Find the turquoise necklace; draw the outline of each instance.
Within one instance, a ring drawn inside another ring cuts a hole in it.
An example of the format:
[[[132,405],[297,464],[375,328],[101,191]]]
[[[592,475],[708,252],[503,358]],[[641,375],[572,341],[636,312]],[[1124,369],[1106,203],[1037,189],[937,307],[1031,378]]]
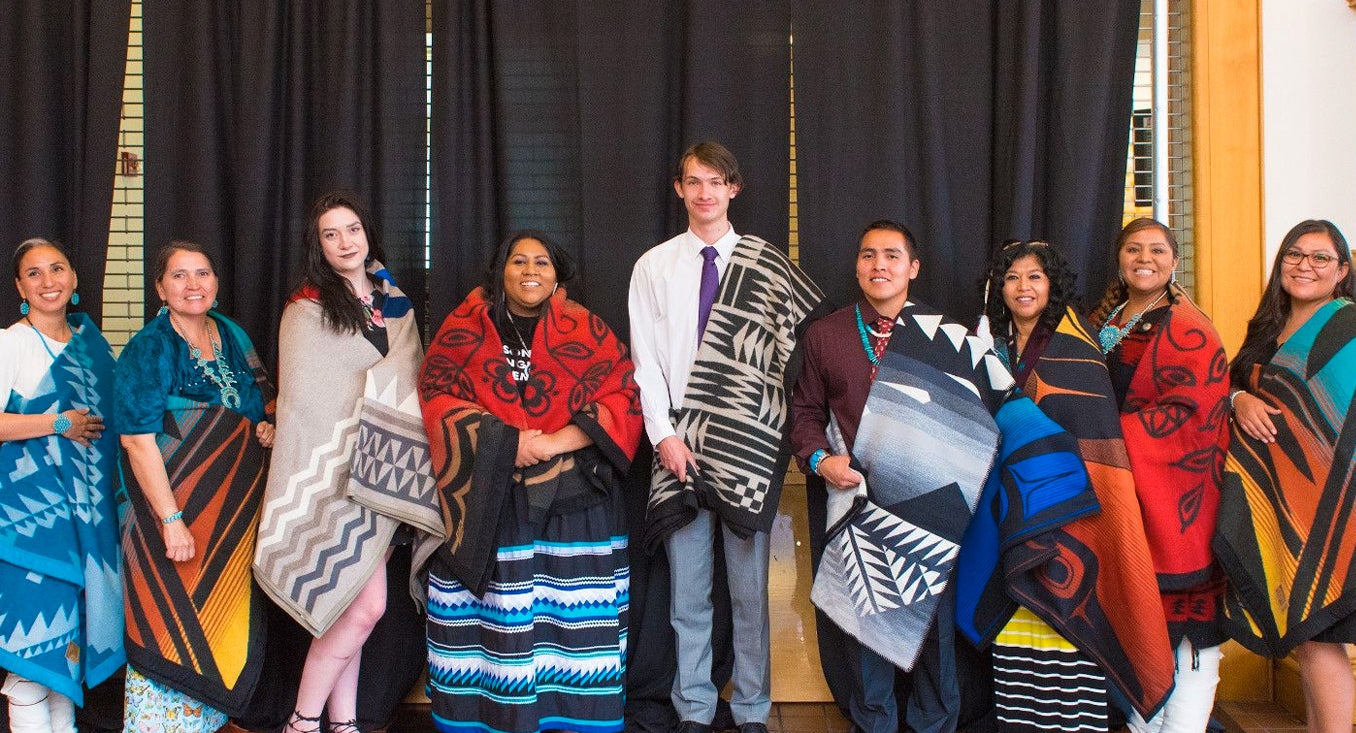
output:
[[[862,346],[868,359],[873,366],[879,366],[879,357],[877,356],[870,340],[870,336],[874,335],[881,338],[885,338],[889,334],[881,334],[869,330],[865,324],[860,309],[860,303],[854,306],[856,317],[856,324],[861,341]]]
[[[234,374],[225,358],[220,341],[212,337],[212,331],[209,327],[207,334],[214,358],[211,362],[204,359],[202,350],[191,342],[188,342],[191,358],[195,360],[197,367],[209,381],[215,385],[221,394],[222,404],[229,409],[236,410],[241,407],[241,398]]]
[[[1138,313],[1132,316],[1126,323],[1124,327],[1118,328],[1112,325],[1117,317],[1128,304],[1128,300],[1118,306],[1111,312],[1104,325],[1099,332],[1098,336],[1102,352],[1109,355],[1128,334],[1142,319],[1146,312],[1158,304],[1167,294],[1166,288],[1162,293]]]

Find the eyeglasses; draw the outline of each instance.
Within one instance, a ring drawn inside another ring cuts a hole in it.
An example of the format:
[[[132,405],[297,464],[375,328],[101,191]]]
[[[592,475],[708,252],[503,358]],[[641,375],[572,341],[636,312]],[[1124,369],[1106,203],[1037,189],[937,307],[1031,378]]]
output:
[[[1283,262],[1289,265],[1296,266],[1308,258],[1313,269],[1322,270],[1339,261],[1339,256],[1321,251],[1305,253],[1295,249],[1290,249],[1285,252],[1282,257]]]
[[[1015,247],[1021,246],[1036,247],[1049,247],[1049,243],[1041,240],[1035,240],[1027,241],[1012,239],[1005,242],[1002,247],[1002,251],[1007,251]]]

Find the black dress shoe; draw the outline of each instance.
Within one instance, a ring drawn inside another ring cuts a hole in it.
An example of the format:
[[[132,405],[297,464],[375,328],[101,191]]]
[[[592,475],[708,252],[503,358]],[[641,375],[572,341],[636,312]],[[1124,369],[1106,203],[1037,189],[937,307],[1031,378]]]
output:
[[[683,720],[676,727],[674,733],[712,733],[712,725],[689,720]]]
[[[768,729],[765,723],[759,722],[745,722],[737,727],[738,733],[768,733]]]

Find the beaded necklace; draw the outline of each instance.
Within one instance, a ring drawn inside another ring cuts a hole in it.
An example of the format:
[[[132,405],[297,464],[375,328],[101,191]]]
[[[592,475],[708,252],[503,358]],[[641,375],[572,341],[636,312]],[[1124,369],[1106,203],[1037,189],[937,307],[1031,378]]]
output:
[[[202,350],[187,339],[191,358],[195,360],[197,367],[207,379],[215,385],[221,394],[222,404],[229,409],[239,409],[242,403],[235,376],[224,355],[220,340],[213,338],[210,327],[207,331],[208,340],[215,360],[209,362],[203,356]]]
[[[875,336],[879,338],[886,338],[888,334],[879,333],[874,330],[867,327],[860,311],[860,303],[854,306],[856,316],[856,323],[863,348],[868,359],[873,366],[878,366],[879,362],[879,357],[877,356],[870,340],[870,336]]]
[[[1132,316],[1126,323],[1124,327],[1118,328],[1112,325],[1117,317],[1128,304],[1128,300],[1115,308],[1110,314],[1100,331],[1098,336],[1102,352],[1108,354],[1115,349],[1134,327],[1140,322],[1144,315],[1167,295],[1166,289],[1138,313]]]

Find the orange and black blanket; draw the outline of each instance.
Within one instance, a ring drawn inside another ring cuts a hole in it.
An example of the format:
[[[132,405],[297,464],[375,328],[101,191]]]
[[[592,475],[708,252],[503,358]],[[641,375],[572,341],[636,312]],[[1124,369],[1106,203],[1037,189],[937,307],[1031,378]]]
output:
[[[1110,680],[1147,720],[1161,707],[1173,685],[1174,665],[1165,618],[1110,377],[1089,322],[1069,308],[1039,355],[1023,355],[1029,369],[1018,370],[1021,388],[1046,415],[1075,438],[1100,510],[1016,542],[1003,542],[1001,592],[987,592],[977,602],[973,618],[958,618],[958,626],[975,641],[990,642],[1019,604],[1031,610],[1100,666]],[[1014,363],[1000,343],[998,350],[1008,364]],[[967,553],[962,550],[962,570],[966,569]]]
[[[1352,524],[1356,495],[1356,342],[1356,304],[1344,299],[1325,305],[1279,348],[1268,364],[1254,365],[1248,390],[1282,413],[1271,417],[1277,431],[1275,443],[1260,443],[1235,427],[1227,461],[1215,550],[1229,580],[1225,598],[1226,626],[1229,635],[1256,653],[1279,657],[1356,611],[1356,524]]]
[[[171,397],[161,431],[156,437],[175,498],[195,542],[196,553],[190,561],[176,563],[167,558],[158,518],[149,505],[124,454],[123,472],[131,502],[123,539],[127,658],[130,664],[141,673],[231,715],[240,714],[252,695],[260,675],[263,658],[265,602],[251,577],[259,508],[267,472],[267,454],[255,437],[254,425],[247,417],[223,407]],[[258,379],[264,374],[252,350],[249,357]],[[271,387],[261,381],[266,404],[272,401]]]
[[[530,366],[525,385],[517,383],[482,288],[476,290],[446,318],[427,351],[419,379],[419,393],[443,515],[445,535],[440,542],[420,542],[415,564],[439,550],[457,579],[478,597],[488,588],[509,491],[527,491],[532,522],[605,498],[629,468],[642,428],[638,389],[626,348],[600,318],[571,300],[562,287],[545,303],[532,338]],[[573,423],[591,437],[594,446],[553,457],[526,470],[514,468],[519,432],[532,428],[551,434]]]

